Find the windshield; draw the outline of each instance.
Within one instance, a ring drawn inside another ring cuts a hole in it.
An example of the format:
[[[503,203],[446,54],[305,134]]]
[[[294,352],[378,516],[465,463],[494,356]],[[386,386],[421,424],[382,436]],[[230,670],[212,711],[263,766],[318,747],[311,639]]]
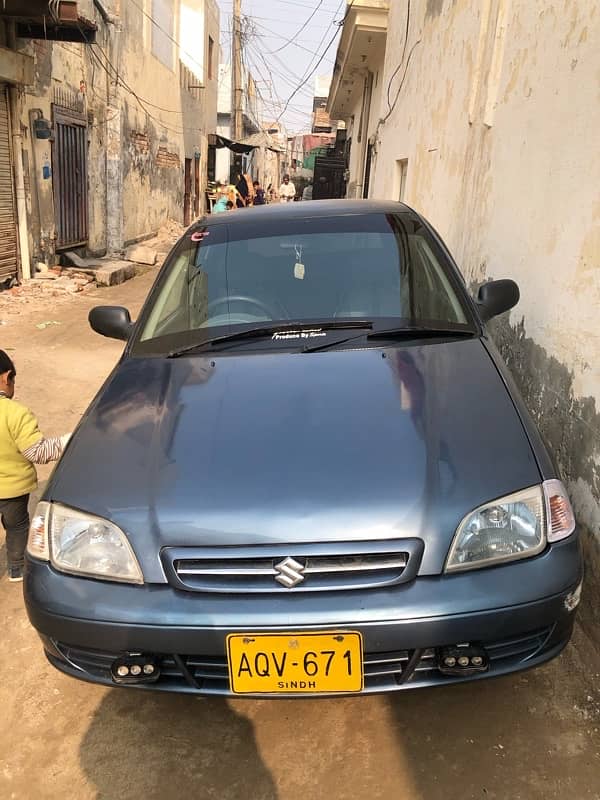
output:
[[[376,214],[279,219],[261,223],[236,220],[230,224],[207,225],[187,233],[171,258],[170,264],[145,308],[136,349],[151,353],[224,334],[265,325],[366,320],[376,325],[409,323],[413,325],[472,327],[457,282],[429,231],[410,214]]]

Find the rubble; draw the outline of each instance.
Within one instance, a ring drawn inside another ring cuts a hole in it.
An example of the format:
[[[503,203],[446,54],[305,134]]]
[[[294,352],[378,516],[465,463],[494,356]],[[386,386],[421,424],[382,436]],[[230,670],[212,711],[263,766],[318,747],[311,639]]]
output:
[[[11,324],[10,316],[18,315],[22,310],[24,305],[33,305],[40,300],[44,301],[51,297],[54,303],[61,303],[81,293],[86,293],[97,288],[97,284],[93,271],[82,271],[69,268],[53,267],[44,272],[38,272],[34,278],[23,281],[21,285],[17,285],[0,293],[0,315],[7,324]]]
[[[160,267],[176,241],[183,234],[184,226],[170,219],[159,230],[156,235],[142,244],[132,245],[120,259],[108,258],[85,259],[72,252],[63,253],[63,258],[70,263],[65,266],[48,266],[40,262],[34,277],[10,288],[0,292],[0,325],[10,324],[9,316],[18,314],[24,304],[32,304],[37,300],[52,297],[54,302],[61,302],[79,294],[88,292],[100,287],[117,285],[133,277],[140,270],[145,270],[152,266]]]
[[[142,245],[155,251],[157,256],[156,266],[161,266],[165,258],[168,254],[177,240],[181,237],[185,230],[184,226],[177,222],[169,219],[158,231],[156,235],[150,239],[144,241]]]
[[[135,264],[128,261],[112,261],[108,262],[96,271],[95,278],[98,286],[110,286],[119,284],[133,277],[136,273],[136,269]]]
[[[128,261],[153,266],[157,260],[157,252],[148,246],[140,245],[135,245],[126,249],[125,258]]]

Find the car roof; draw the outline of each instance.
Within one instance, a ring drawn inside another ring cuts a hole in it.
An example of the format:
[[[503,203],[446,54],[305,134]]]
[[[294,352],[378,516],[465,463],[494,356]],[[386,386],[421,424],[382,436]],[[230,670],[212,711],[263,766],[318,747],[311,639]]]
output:
[[[305,201],[289,203],[274,203],[212,215],[207,215],[197,221],[192,227],[210,225],[224,224],[233,225],[242,221],[249,222],[254,219],[263,223],[271,219],[275,221],[284,218],[303,219],[330,217],[347,215],[386,214],[404,212],[418,217],[417,213],[407,205],[399,202],[385,201],[340,199],[342,200],[327,200]]]

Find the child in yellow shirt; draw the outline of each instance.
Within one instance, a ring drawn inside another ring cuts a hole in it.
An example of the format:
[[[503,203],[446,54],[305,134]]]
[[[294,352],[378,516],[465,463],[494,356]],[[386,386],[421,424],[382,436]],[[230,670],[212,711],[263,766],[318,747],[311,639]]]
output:
[[[34,464],[48,462],[59,458],[69,438],[69,434],[62,437],[45,438],[39,428],[36,418],[29,409],[14,400],[16,370],[11,358],[0,349],[0,516],[6,535],[7,564],[9,581],[21,581],[23,577],[24,555],[29,525],[28,502],[30,492],[37,487],[37,476]]]

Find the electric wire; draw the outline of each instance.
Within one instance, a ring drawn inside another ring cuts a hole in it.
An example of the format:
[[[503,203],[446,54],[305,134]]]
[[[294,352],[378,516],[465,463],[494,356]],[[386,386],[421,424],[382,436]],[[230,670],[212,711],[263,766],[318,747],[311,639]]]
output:
[[[403,64],[408,40],[410,22],[411,8],[411,0],[408,0],[407,5],[407,14],[405,30],[405,34],[401,58],[399,64],[392,74],[388,83],[386,94],[388,109],[391,109],[392,106],[390,98],[390,94],[393,81],[399,72]]]
[[[251,17],[246,17],[246,19],[251,19],[255,26],[266,32],[263,34],[257,34],[260,38],[267,39],[274,38],[284,40],[284,45],[277,50],[272,51],[270,50],[265,51],[265,55],[272,55],[279,52],[289,45],[289,46],[293,46],[308,53],[313,56],[320,56],[319,52],[309,49],[302,44],[275,31],[261,24],[255,22],[255,18]],[[328,29],[330,31],[330,25]]]
[[[100,66],[107,74],[111,80],[116,80],[116,85],[121,86],[134,98],[140,107],[148,117],[165,130],[175,134],[180,135],[186,132],[191,132],[198,133],[198,128],[174,128],[166,124],[157,117],[152,114],[144,104],[144,102],[135,91],[125,83],[108,59],[107,61],[114,71],[112,74],[94,50],[90,49],[90,52]]]
[[[287,42],[290,43],[300,35],[306,28],[318,12],[322,6],[324,0],[319,0],[317,5],[303,24],[292,36]],[[286,45],[284,44],[279,48],[275,50],[270,52],[269,55],[274,55],[284,49]]]
[[[314,75],[320,65],[339,34],[339,30],[336,30],[333,37],[329,41],[322,54],[319,59],[311,70],[303,76],[302,85],[304,85],[307,80]],[[286,111],[289,104],[300,90],[300,84],[292,93],[288,99],[284,108],[277,120],[278,122]],[[354,4],[355,0],[351,0],[351,1],[342,20],[338,25],[338,27],[342,27],[346,20]],[[343,0],[338,7],[338,11],[340,9],[343,3]]]

